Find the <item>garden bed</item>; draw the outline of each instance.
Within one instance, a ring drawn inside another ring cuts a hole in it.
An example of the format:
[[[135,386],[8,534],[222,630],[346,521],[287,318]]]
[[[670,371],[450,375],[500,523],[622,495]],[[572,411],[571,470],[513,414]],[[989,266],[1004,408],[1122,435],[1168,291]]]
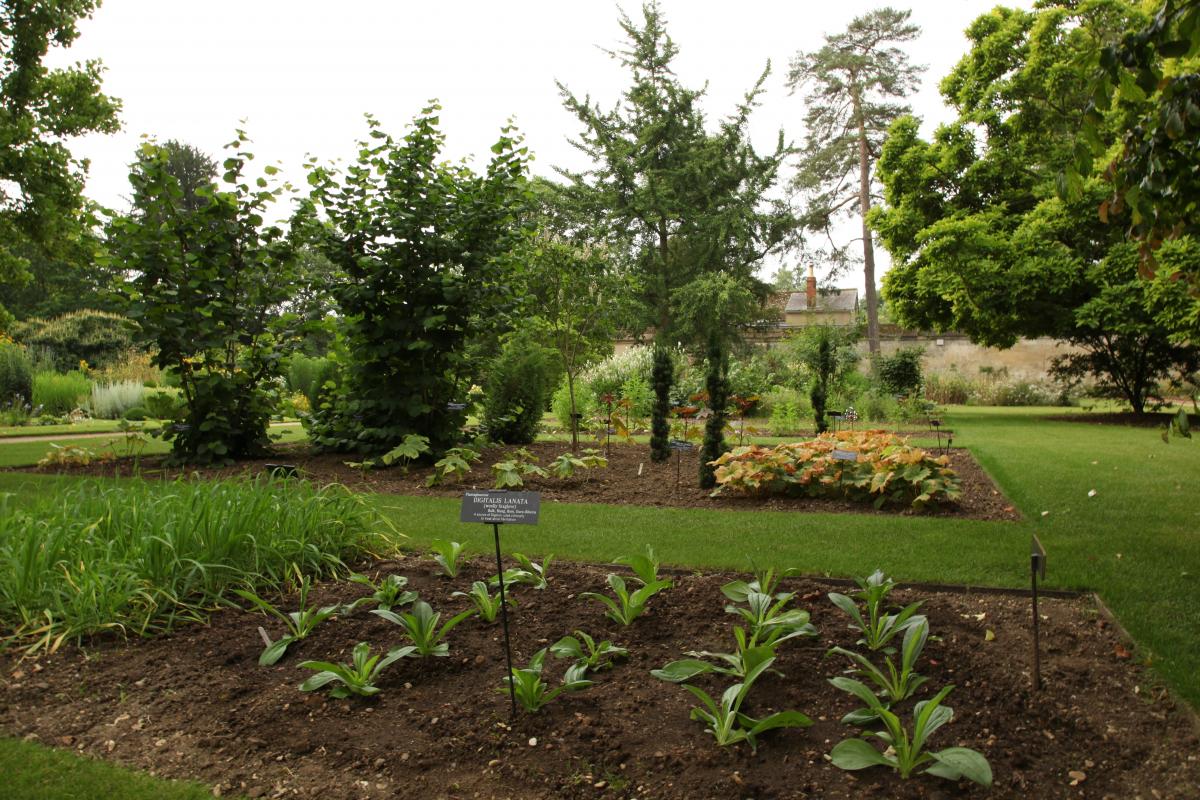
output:
[[[920,515],[941,515],[984,520],[1018,520],[1023,517],[966,449],[949,448],[945,451],[962,484],[962,498],[955,503],[929,506],[919,511],[899,505],[876,510],[869,504],[837,499],[789,497],[747,497],[729,493],[714,498],[697,484],[699,452],[688,452],[657,465],[649,460],[649,446],[613,443],[610,449],[608,468],[582,470],[570,479],[529,477],[524,488],[541,492],[544,502],[564,502],[724,509]],[[143,457],[141,471],[146,477],[198,473],[209,477],[261,472],[268,464],[284,462],[297,466],[303,475],[319,483],[340,482],[357,491],[457,497],[467,488],[491,488],[490,465],[506,458],[515,447],[487,447],[465,481],[428,488],[425,483],[433,468],[417,465],[407,473],[397,468],[364,472],[346,465],[347,456],[334,454],[312,455],[302,446],[284,447],[277,456],[220,469],[164,468],[161,457]],[[567,442],[538,442],[527,447],[544,465],[571,448]],[[68,468],[70,472],[96,475],[129,474],[132,466],[127,460],[119,464],[94,464],[87,467]]]
[[[844,665],[823,655],[831,645],[854,646],[845,618],[824,596],[832,585],[804,578],[784,582],[821,633],[818,640],[798,639],[779,645],[781,677],[767,674],[754,688],[752,713],[794,708],[814,718],[812,728],[765,733],[755,755],[744,745],[722,749],[687,715],[696,702],[682,687],[661,682],[648,673],[692,649],[729,649],[732,616],[722,612],[727,573],[676,576],[676,587],[652,598],[648,615],[620,629],[579,593],[604,590],[605,567],[553,563],[547,590],[518,589],[512,630],[515,661],[523,665],[536,650],[579,628],[630,648],[629,660],[597,675],[595,687],[561,697],[535,715],[520,714],[510,726],[499,625],[469,619],[452,632],[449,658],[401,659],[378,682],[384,691],[373,700],[336,700],[295,688],[312,673],[297,666],[305,658],[346,660],[356,641],[388,647],[400,643],[397,627],[363,610],[325,623],[274,667],[259,667],[259,624],[278,635],[277,624],[259,615],[229,609],[169,637],[66,648],[52,657],[21,662],[10,652],[1,663],[0,731],[177,777],[193,777],[215,785],[214,793],[358,800],[402,796],[463,798],[734,797],[779,798],[1194,798],[1200,779],[1196,730],[1165,693],[1152,688],[1113,628],[1087,598],[1042,600],[1044,691],[1030,691],[1029,600],[1012,596],[903,590],[893,598],[900,603],[924,598],[932,635],[917,669],[930,678],[921,698],[950,683],[954,720],[935,735],[934,747],[969,746],[986,755],[996,778],[992,789],[922,775],[905,782],[880,767],[848,774],[824,757],[850,731],[837,721],[856,704],[827,683]],[[477,558],[455,579],[435,576],[429,559],[410,556],[369,566],[372,571],[401,572],[439,611],[456,612],[467,604],[450,593],[492,573],[487,559]],[[313,591],[317,603],[349,602],[367,590],[344,582]],[[707,676],[695,682],[712,693],[731,683]],[[565,663],[550,658],[546,676],[557,684]]]

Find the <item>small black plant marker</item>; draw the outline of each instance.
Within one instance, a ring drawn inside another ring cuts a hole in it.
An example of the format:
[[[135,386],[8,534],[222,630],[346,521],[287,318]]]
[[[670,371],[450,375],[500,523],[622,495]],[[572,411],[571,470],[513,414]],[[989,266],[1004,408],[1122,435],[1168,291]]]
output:
[[[1033,688],[1038,691],[1043,687],[1040,672],[1039,631],[1038,594],[1038,583],[1039,577],[1044,581],[1046,566],[1046,553],[1037,536],[1033,535],[1031,543],[1031,571],[1032,593],[1033,633]]]

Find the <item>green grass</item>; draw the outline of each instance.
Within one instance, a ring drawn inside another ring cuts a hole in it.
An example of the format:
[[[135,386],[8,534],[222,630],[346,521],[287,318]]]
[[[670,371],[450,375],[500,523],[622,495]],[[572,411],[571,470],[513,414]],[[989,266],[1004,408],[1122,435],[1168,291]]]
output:
[[[115,420],[105,420],[90,419],[75,423],[60,423],[45,425],[0,426],[0,438],[90,433],[116,431],[121,422]]]
[[[124,454],[123,435],[116,434],[111,437],[73,437],[69,435],[41,441],[21,441],[20,437],[9,437],[0,442],[0,467],[30,466],[37,463],[51,448],[51,444],[72,445],[85,448],[97,454],[108,451],[115,447],[118,453]],[[302,427],[295,425],[273,425],[270,433],[280,435],[279,443],[292,443],[306,440],[306,434]],[[151,437],[143,450],[143,455],[161,454],[170,451],[170,444]],[[119,423],[111,422],[114,427]]]
[[[3,796],[8,800],[93,800],[105,797],[123,800],[203,800],[212,797],[211,788],[199,784],[163,780],[100,761],[78,756],[70,752],[21,741],[0,738],[0,775],[4,776]]]

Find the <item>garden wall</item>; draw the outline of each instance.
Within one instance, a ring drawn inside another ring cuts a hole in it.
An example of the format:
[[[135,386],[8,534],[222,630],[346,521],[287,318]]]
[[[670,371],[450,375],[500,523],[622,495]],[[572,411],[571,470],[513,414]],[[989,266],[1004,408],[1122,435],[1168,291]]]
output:
[[[884,354],[890,354],[901,348],[919,346],[926,350],[922,368],[928,373],[958,372],[966,377],[977,376],[981,370],[999,372],[1005,369],[1010,377],[1028,380],[1039,380],[1046,377],[1055,357],[1071,352],[1074,348],[1062,341],[1049,338],[1021,339],[1012,348],[1002,349],[977,345],[961,334],[929,335],[887,330],[887,325],[881,333],[881,349]],[[863,367],[868,368],[870,363],[865,357],[868,350],[866,340],[859,342],[859,349],[864,356]]]

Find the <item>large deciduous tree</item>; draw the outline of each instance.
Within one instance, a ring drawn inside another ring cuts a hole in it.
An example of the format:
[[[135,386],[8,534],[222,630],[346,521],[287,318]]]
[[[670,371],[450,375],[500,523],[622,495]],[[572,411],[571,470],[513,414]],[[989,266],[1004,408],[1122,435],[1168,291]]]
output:
[[[516,300],[511,268],[516,248],[525,239],[528,201],[525,149],[512,129],[503,130],[485,174],[477,174],[465,165],[446,162],[441,153],[445,137],[438,131],[437,104],[420,113],[403,139],[396,140],[369,117],[370,137],[359,145],[359,157],[342,172],[315,166],[310,173],[313,200],[323,216],[313,227],[316,248],[334,264],[337,276],[330,290],[340,312],[344,359],[337,388],[323,408],[313,412],[310,433],[317,449],[375,455],[389,451],[411,433],[428,437],[435,453],[454,445],[465,413],[449,406],[461,396],[468,370],[465,346],[474,320],[487,321]]]
[[[890,123],[911,110],[899,100],[915,89],[922,67],[914,66],[898,44],[911,42],[921,30],[909,21],[911,12],[884,7],[854,19],[844,32],[826,36],[825,46],[816,51],[798,54],[792,61],[787,84],[794,90],[806,88],[806,133],[798,170],[792,184],[807,204],[800,221],[807,230],[824,235],[829,243],[827,258],[840,267],[850,262],[850,245],[835,243],[833,228],[838,219],[854,214],[861,219],[861,240],[869,349],[873,354],[879,351],[878,306],[872,233],[866,221],[879,187],[872,172]]]
[[[1075,140],[1087,103],[1090,79],[1085,56],[1142,22],[1135,6],[1121,0],[1091,0],[1085,3],[1044,7],[1031,11],[998,8],[978,18],[966,31],[973,47],[940,85],[946,100],[958,110],[958,119],[937,129],[932,141],[921,140],[916,119],[903,116],[892,127],[878,166],[888,204],[872,213],[871,222],[894,259],[883,285],[892,313],[904,325],[941,330],[960,330],[977,342],[1006,348],[1023,336],[1054,336],[1081,347],[1082,355],[1068,357],[1059,365],[1068,373],[1088,369],[1141,413],[1161,379],[1193,362],[1196,352],[1188,345],[1172,345],[1147,311],[1147,304],[1167,302],[1137,283],[1136,265],[1121,229],[1104,224],[1095,211],[1107,191],[1099,175],[1086,176],[1076,197],[1062,200],[1055,189],[1060,175],[1074,157]],[[1185,259],[1195,243],[1176,248]],[[1105,121],[1110,137],[1120,120]]]
[[[635,334],[651,326],[661,342],[683,341],[702,352],[707,340],[702,332],[680,326],[679,305],[694,282],[720,273],[762,299],[770,288],[754,276],[765,256],[782,246],[795,223],[782,201],[768,199],[787,151],[781,133],[773,153],[759,154],[749,142],[747,127],[768,72],[764,73],[732,114],[710,130],[700,106],[705,91],[684,87],[672,69],[679,48],[668,35],[661,10],[653,3],[643,6],[640,24],[622,13],[620,24],[627,38],[624,47],[609,54],[630,72],[631,82],[616,105],[607,111],[589,97],[580,98],[559,83],[565,106],[584,126],[576,145],[594,164],[582,172],[567,172],[575,202],[606,226],[606,235],[627,249],[641,307]]]
[[[61,258],[73,263],[80,257],[76,248],[91,226],[81,196],[86,164],[73,158],[65,144],[70,137],[92,132],[111,132],[117,130],[119,103],[100,92],[100,63],[93,60],[64,69],[48,69],[42,62],[51,47],[67,48],[78,38],[78,19],[89,16],[99,5],[98,0],[7,0],[0,7],[0,282],[23,283],[28,280],[31,260],[52,264]]]

